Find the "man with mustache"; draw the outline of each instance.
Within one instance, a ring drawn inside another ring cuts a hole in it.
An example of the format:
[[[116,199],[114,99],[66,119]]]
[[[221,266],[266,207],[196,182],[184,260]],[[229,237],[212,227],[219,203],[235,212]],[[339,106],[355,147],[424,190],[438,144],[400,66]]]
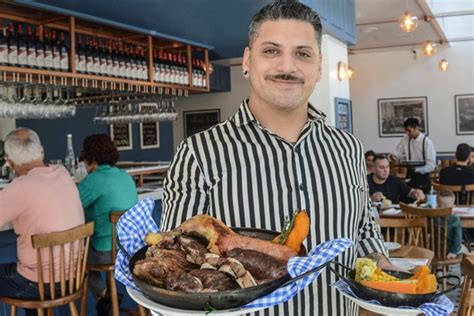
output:
[[[243,54],[243,76],[250,81],[250,95],[242,103],[237,113],[222,123],[186,139],[180,144],[165,181],[161,229],[166,232],[196,214],[205,213],[224,221],[228,226],[247,227],[282,230],[285,217],[300,209],[306,209],[311,219],[310,233],[306,241],[307,250],[322,242],[337,238],[351,238],[356,245],[336,259],[347,266],[353,266],[357,257],[371,254],[383,261],[385,251],[378,227],[369,211],[369,199],[363,147],[353,135],[325,124],[325,115],[307,102],[321,76],[321,24],[318,14],[302,3],[287,0],[272,2],[260,10],[253,18],[249,28],[249,42]],[[329,285],[337,280],[326,268],[314,283],[288,302],[273,307],[268,311],[269,315],[354,315],[359,311]]]

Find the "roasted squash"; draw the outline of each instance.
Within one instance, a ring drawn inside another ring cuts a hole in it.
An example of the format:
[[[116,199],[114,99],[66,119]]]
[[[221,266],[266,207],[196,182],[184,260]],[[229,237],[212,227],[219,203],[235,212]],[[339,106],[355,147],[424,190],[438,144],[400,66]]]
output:
[[[305,210],[301,210],[294,213],[291,219],[287,218],[284,227],[282,231],[278,236],[273,239],[273,242],[283,244],[289,247],[299,253],[301,249],[301,244],[306,238],[309,232],[310,226],[310,222],[308,214]]]
[[[426,294],[435,292],[437,289],[437,280],[435,275],[431,273],[430,269],[426,266],[419,266],[411,277],[407,279],[400,279],[386,273],[376,266],[376,261],[371,259],[363,258],[356,259],[356,271],[355,280],[365,286],[375,289],[390,292],[406,294]]]

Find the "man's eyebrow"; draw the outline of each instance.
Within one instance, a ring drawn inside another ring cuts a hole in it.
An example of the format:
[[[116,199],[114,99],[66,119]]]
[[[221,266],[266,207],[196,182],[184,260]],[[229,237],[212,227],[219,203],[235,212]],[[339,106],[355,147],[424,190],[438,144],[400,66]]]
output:
[[[281,45],[277,43],[271,41],[267,41],[265,42],[264,42],[260,45],[271,45],[276,47],[280,47]],[[314,50],[313,47],[306,45],[299,45],[301,46],[297,46],[296,49],[307,49]]]
[[[279,44],[274,42],[268,41],[264,42],[263,41],[262,45],[270,45],[278,47],[282,45]]]

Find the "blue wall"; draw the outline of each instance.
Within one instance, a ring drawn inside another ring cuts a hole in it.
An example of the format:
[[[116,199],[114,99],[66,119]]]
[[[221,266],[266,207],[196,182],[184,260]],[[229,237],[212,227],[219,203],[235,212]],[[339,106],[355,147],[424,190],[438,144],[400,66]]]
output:
[[[95,107],[77,108],[76,117],[70,118],[50,120],[42,119],[37,120],[33,119],[21,119],[16,121],[16,127],[27,127],[36,131],[40,136],[45,152],[45,163],[52,159],[64,159],[66,152],[66,134],[71,133],[73,136],[73,146],[76,157],[79,157],[83,141],[89,134],[102,133],[110,134],[109,125],[99,124],[94,124],[92,120],[97,110]],[[153,161],[170,161],[174,153],[172,122],[160,122],[160,148],[154,149],[147,149],[141,150],[140,147],[139,123],[132,124],[133,150],[120,151],[120,160],[125,160],[140,161],[144,160]]]

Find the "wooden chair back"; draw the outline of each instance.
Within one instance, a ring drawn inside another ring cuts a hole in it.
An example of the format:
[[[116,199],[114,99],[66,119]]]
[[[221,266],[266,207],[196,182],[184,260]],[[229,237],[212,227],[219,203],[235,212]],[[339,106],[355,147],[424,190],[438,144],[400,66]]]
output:
[[[455,203],[458,204],[465,204],[469,205],[474,204],[474,184],[466,185],[444,185],[434,182],[433,183],[433,188],[434,188],[436,192],[445,191],[451,191],[454,193],[456,198]]]
[[[74,301],[88,294],[84,290],[86,275],[86,265],[90,240],[90,236],[93,234],[94,224],[91,222],[65,231],[42,234],[32,236],[32,245],[36,250],[37,256],[39,300],[25,300],[13,298],[2,298],[2,301],[12,306],[12,315],[16,315],[16,307],[34,309],[38,309],[38,315],[43,315],[43,309],[48,309],[48,314],[52,314],[52,308],[63,305],[69,304],[71,315],[78,315],[77,309]],[[50,291],[49,295],[46,294],[45,284],[48,284]],[[55,262],[55,254],[59,254],[59,262]],[[59,267],[59,277],[55,273],[55,267]],[[55,286],[59,282],[59,291]]]
[[[458,312],[460,316],[474,315],[474,291],[473,287],[474,273],[474,253],[469,253],[463,257],[461,264],[462,269],[462,273],[464,276],[464,280],[462,289],[461,293],[460,304]]]
[[[452,208],[422,208],[416,207],[400,202],[400,208],[405,214],[407,218],[426,218],[427,222],[427,227],[425,236],[426,238],[425,244],[428,249],[432,250],[435,254],[435,259],[438,261],[446,260],[447,252],[447,242],[448,220],[448,216],[452,214]]]
[[[408,245],[420,247],[424,247],[425,243],[425,234],[427,227],[427,222],[426,218],[379,218],[377,221],[381,227],[385,230],[384,236],[384,240],[388,242],[394,242],[399,243],[403,245]]]
[[[112,224],[112,262],[115,262],[117,251],[117,234],[116,225],[120,218],[125,212],[126,211],[113,211],[109,213],[109,219]]]

